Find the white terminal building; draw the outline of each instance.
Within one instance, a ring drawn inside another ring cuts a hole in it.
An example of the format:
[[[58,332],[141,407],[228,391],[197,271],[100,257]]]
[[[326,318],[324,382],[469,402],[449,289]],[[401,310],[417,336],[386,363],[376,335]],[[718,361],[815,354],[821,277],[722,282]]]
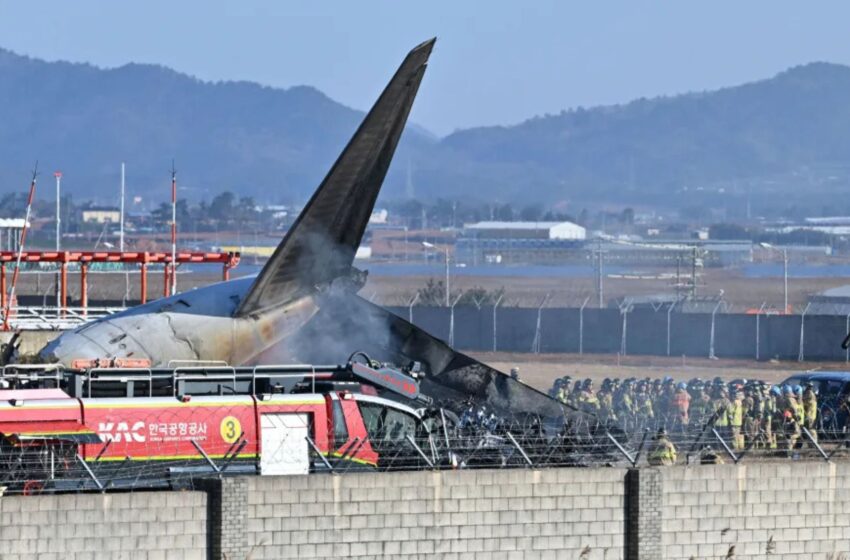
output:
[[[574,258],[587,236],[586,228],[571,222],[507,222],[487,221],[465,225],[456,243],[455,253],[457,262],[471,265],[523,263],[559,263]]]
[[[504,238],[527,239],[572,240],[586,240],[586,228],[571,222],[530,222],[486,221],[464,225],[464,234],[468,233],[479,238]]]

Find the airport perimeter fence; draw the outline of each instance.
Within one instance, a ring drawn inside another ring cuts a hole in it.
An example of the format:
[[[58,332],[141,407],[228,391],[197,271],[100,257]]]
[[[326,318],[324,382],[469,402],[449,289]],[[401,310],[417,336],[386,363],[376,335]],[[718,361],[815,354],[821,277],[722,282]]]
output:
[[[746,431],[740,438],[728,428],[715,427],[712,418],[683,426],[672,419],[621,419],[602,423],[597,416],[565,408],[566,422],[558,426],[546,426],[537,421],[507,420],[483,413],[455,415],[442,410],[426,421],[427,429],[412,423],[387,422],[370,427],[370,435],[363,438],[351,437],[329,447],[315,436],[309,420],[281,440],[243,432],[225,445],[210,443],[208,430],[220,428],[205,420],[203,409],[190,421],[164,417],[155,425],[129,427],[93,444],[45,435],[11,443],[6,437],[0,451],[0,495],[120,491],[199,488],[211,477],[252,474],[342,474],[361,471],[557,468],[570,467],[637,467],[651,463],[658,443],[656,432],[664,425],[677,452],[676,464],[727,463],[813,459],[832,461],[850,459],[850,438],[844,424],[818,425],[818,431],[777,426]]]
[[[830,315],[759,313],[728,313],[720,303],[710,312],[682,312],[677,305],[664,304],[651,308],[594,308],[586,307],[558,308],[551,307],[527,308],[491,306],[421,307],[388,307],[390,311],[408,320],[460,350],[486,352],[492,351],[545,353],[606,354],[750,359],[761,360],[836,361],[850,362],[850,350],[841,348],[841,342],[850,330],[850,316]]]

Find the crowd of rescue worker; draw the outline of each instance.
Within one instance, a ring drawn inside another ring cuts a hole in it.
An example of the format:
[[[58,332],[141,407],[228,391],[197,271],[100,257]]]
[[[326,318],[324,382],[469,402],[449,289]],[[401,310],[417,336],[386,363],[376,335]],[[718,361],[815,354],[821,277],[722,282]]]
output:
[[[818,395],[811,382],[800,386],[772,385],[759,381],[726,382],[719,378],[709,381],[695,379],[688,382],[675,382],[671,376],[661,379],[605,379],[597,389],[591,379],[575,380],[567,376],[556,380],[549,395],[578,413],[588,413],[602,424],[617,426],[627,434],[656,433],[648,455],[649,464],[668,465],[676,463],[678,456],[675,441],[682,445],[698,441],[707,442],[699,448],[701,462],[723,462],[724,451],[711,448],[711,440],[717,443],[712,428],[723,438],[723,444],[735,453],[748,449],[765,449],[792,454],[806,443],[810,445],[818,439]],[[842,403],[846,409],[850,402]]]

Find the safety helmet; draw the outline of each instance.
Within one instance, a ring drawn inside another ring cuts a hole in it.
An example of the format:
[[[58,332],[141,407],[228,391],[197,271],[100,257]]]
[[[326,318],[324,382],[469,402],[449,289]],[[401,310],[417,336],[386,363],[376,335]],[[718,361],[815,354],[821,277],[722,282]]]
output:
[[[687,388],[687,383],[683,382],[679,382],[677,385],[677,389],[682,390],[686,390]]]

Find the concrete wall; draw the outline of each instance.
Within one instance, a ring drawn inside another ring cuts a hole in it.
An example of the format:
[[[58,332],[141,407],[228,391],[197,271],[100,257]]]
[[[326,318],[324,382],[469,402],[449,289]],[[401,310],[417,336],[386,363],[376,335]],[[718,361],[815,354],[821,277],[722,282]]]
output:
[[[0,560],[21,560],[35,558],[42,560],[124,559],[129,560],[192,559],[203,560],[207,558],[207,498],[203,492],[141,492],[125,494],[93,494],[42,496],[0,496]]]
[[[768,557],[781,560],[830,559],[834,555],[850,553],[850,465],[817,463],[765,463],[759,464],[662,469],[662,542],[666,560],[698,558],[726,558],[731,546],[735,547],[735,558],[763,558]]]
[[[624,559],[624,469],[561,469],[537,471],[526,470],[356,474],[337,476],[248,478],[247,530],[249,547],[256,546],[253,558],[434,558],[541,558]],[[585,547],[590,547],[587,556],[580,556]]]
[[[195,492],[151,492],[0,498],[0,560],[125,558],[130,559],[254,559],[317,558],[568,559],[681,560],[714,558],[800,560],[837,560],[850,553],[850,463],[773,462],[760,464],[630,469],[573,469],[341,474],[288,477],[236,477],[204,481]]]

